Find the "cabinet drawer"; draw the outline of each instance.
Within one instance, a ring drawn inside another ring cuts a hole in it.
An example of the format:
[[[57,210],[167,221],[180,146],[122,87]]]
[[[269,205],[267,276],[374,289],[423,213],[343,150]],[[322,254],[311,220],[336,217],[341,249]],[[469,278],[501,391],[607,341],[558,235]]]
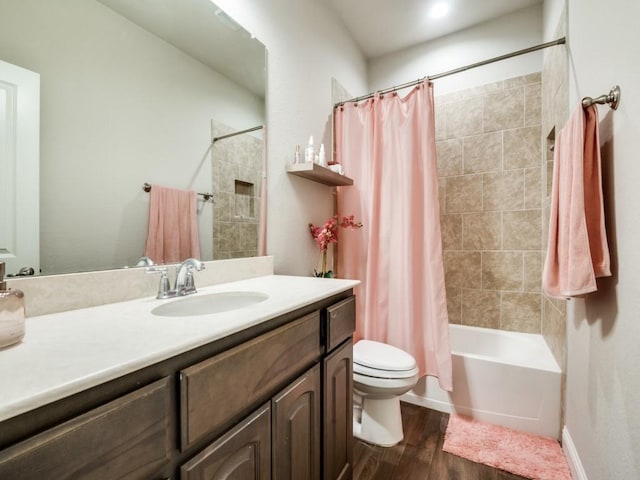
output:
[[[112,478],[131,479],[146,478],[158,471],[169,458],[171,448],[170,429],[171,402],[170,398],[169,379],[165,378],[122,397],[72,420],[0,452],[0,478],[13,479],[98,479]]]
[[[327,308],[326,321],[326,336],[327,352],[332,350],[352,335],[355,329],[355,295]]]
[[[304,369],[319,358],[321,354],[319,311],[310,314],[200,363],[181,371],[180,381],[181,443],[183,450],[207,434],[214,431],[241,414],[250,406],[266,399]]]

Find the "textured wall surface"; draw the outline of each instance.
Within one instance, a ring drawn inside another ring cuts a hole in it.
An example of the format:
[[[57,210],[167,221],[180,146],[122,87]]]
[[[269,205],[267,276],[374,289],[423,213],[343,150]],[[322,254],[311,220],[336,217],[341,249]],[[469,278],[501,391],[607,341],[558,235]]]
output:
[[[436,97],[436,130],[442,230],[449,317],[450,322],[476,326],[532,333],[541,333],[542,304],[541,286],[542,248],[542,196],[541,73],[533,73]]]
[[[543,183],[544,187],[543,204],[543,245],[546,252],[550,200],[553,169],[553,153],[551,149],[555,139],[555,132],[561,128],[568,118],[568,75],[567,50],[565,46],[558,46],[546,50],[544,55],[542,77],[542,124],[543,146],[545,150],[543,158]],[[543,296],[542,332],[556,359],[562,370],[566,372],[566,301]],[[566,35],[566,17],[562,12],[553,38],[559,38]]]
[[[263,173],[262,168],[263,141],[252,134],[244,134],[220,140],[214,144],[211,155],[212,167],[212,181],[214,197],[213,220],[213,249],[212,256],[213,260],[256,256],[258,247],[258,230],[260,207],[261,182]],[[212,121],[212,136],[215,138],[235,132],[234,128],[217,121]]]
[[[614,112],[606,106],[599,106],[605,213],[613,276],[598,280],[598,292],[583,299],[574,299],[567,303],[567,362],[566,427],[574,441],[575,451],[581,460],[584,471],[583,479],[640,479],[640,417],[637,412],[640,401],[640,350],[637,343],[640,338],[640,248],[640,163],[637,158],[640,133],[640,63],[633,51],[640,41],[640,31],[637,20],[640,15],[640,3],[618,0],[607,1],[607,10],[617,12],[616,22],[603,21],[600,9],[602,3],[595,0],[568,0],[567,5],[567,22],[569,65],[569,109],[576,108],[582,97],[606,94],[613,85],[620,85],[622,92],[620,107]]]

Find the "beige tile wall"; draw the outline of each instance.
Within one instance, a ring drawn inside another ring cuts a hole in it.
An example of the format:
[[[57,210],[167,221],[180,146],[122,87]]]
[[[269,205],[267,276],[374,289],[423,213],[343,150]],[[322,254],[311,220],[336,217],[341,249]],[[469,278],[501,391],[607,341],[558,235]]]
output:
[[[248,134],[244,134],[217,141],[212,151],[213,192],[214,196],[213,221],[213,260],[256,256],[258,247],[258,229],[260,206],[260,192],[262,172],[262,140]],[[212,121],[212,136],[216,137],[232,133],[236,130],[220,122]]]
[[[442,232],[449,319],[453,323],[532,333],[542,333],[543,302],[541,284],[543,238],[542,85],[539,72],[436,97],[436,132]]]
[[[543,143],[545,150],[543,157],[543,183],[544,187],[543,196],[543,219],[545,227],[545,234],[543,238],[543,248],[547,246],[546,226],[548,222],[552,173],[553,169],[553,154],[549,148],[553,143],[555,132],[561,128],[568,118],[568,72],[567,51],[565,46],[558,46],[545,50],[543,60],[542,83],[542,125]],[[566,324],[565,313],[566,301],[554,299],[543,296],[542,333],[562,370],[566,372]],[[553,38],[559,38],[566,35],[566,15],[563,11]]]

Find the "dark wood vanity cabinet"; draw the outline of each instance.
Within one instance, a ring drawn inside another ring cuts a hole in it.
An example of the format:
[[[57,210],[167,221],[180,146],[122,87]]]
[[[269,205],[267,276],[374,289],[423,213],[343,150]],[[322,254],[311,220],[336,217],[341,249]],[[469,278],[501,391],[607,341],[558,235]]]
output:
[[[324,423],[323,456],[323,463],[325,467],[324,480],[346,480],[352,477],[352,466],[353,458],[352,443],[353,433],[352,412],[353,394],[352,389],[353,375],[352,364],[353,350],[350,338],[323,360]]]
[[[221,439],[216,441],[181,470],[181,479],[271,478],[285,480],[307,479],[320,480],[320,360],[323,354],[320,311],[315,311],[300,318],[204,361],[182,370],[180,374],[182,449],[188,449],[202,438],[242,416],[247,408],[270,397],[268,406],[259,408],[261,418],[269,416],[267,434],[271,437],[270,463],[264,457],[265,440],[257,441],[255,413],[235,427]],[[233,475],[229,465],[242,466],[242,476]],[[207,465],[208,475],[194,474],[202,469],[201,465]],[[268,463],[269,477],[263,472]],[[284,382],[291,382],[283,388]]]
[[[272,400],[272,416],[273,480],[294,480],[299,479],[320,480],[321,432],[321,375],[320,366],[316,365],[286,388]]]
[[[0,479],[36,480],[51,479],[128,479],[161,478],[153,475],[169,462],[172,443],[170,423],[173,410],[170,402],[169,379],[164,378],[33,437],[0,452]]]
[[[350,297],[327,308],[325,320],[327,353],[322,362],[323,394],[323,457],[322,462],[324,467],[323,480],[347,480],[352,478],[353,466],[353,452],[352,448],[353,430],[352,416],[353,406],[353,368],[352,364],[353,354],[352,335],[355,328],[355,297]]]
[[[180,468],[180,480],[229,480],[234,479],[277,480],[320,480],[321,405],[320,366],[315,365],[285,388],[268,402],[246,418]]]
[[[271,414],[270,405],[268,404],[259,409],[205,449],[199,454],[180,468],[180,480],[239,480],[243,479],[266,480],[271,479]]]
[[[352,474],[352,335],[355,324],[355,302],[351,292],[345,292],[259,326],[257,333],[245,332],[210,349],[206,346],[129,375],[103,388],[74,396],[68,405],[71,411],[103,398],[101,403],[51,428],[30,427],[23,438],[0,451],[0,478],[33,479],[54,478],[223,480],[349,480]],[[58,402],[53,414],[59,414],[62,405]],[[13,422],[8,430],[15,431],[17,422]]]
[[[182,450],[186,449],[208,434],[222,427],[245,412],[247,408],[264,401],[273,395],[289,381],[321,358],[320,312],[316,311],[239,345],[211,358],[182,370],[180,374],[180,401]]]

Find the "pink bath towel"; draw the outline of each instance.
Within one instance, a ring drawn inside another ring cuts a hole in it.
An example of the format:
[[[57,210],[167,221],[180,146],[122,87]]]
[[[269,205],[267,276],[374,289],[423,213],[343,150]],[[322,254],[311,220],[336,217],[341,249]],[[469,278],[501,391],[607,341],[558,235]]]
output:
[[[144,255],[150,258],[156,263],[168,263],[181,262],[188,258],[200,258],[197,212],[197,195],[196,191],[175,189],[152,184],[150,196],[148,232]]]
[[[543,290],[549,297],[564,298],[586,294],[597,290],[596,277],[611,276],[609,253],[605,229],[597,110],[595,104],[585,109],[580,104],[563,128],[556,135],[554,155],[554,164],[547,251],[543,274]]]

